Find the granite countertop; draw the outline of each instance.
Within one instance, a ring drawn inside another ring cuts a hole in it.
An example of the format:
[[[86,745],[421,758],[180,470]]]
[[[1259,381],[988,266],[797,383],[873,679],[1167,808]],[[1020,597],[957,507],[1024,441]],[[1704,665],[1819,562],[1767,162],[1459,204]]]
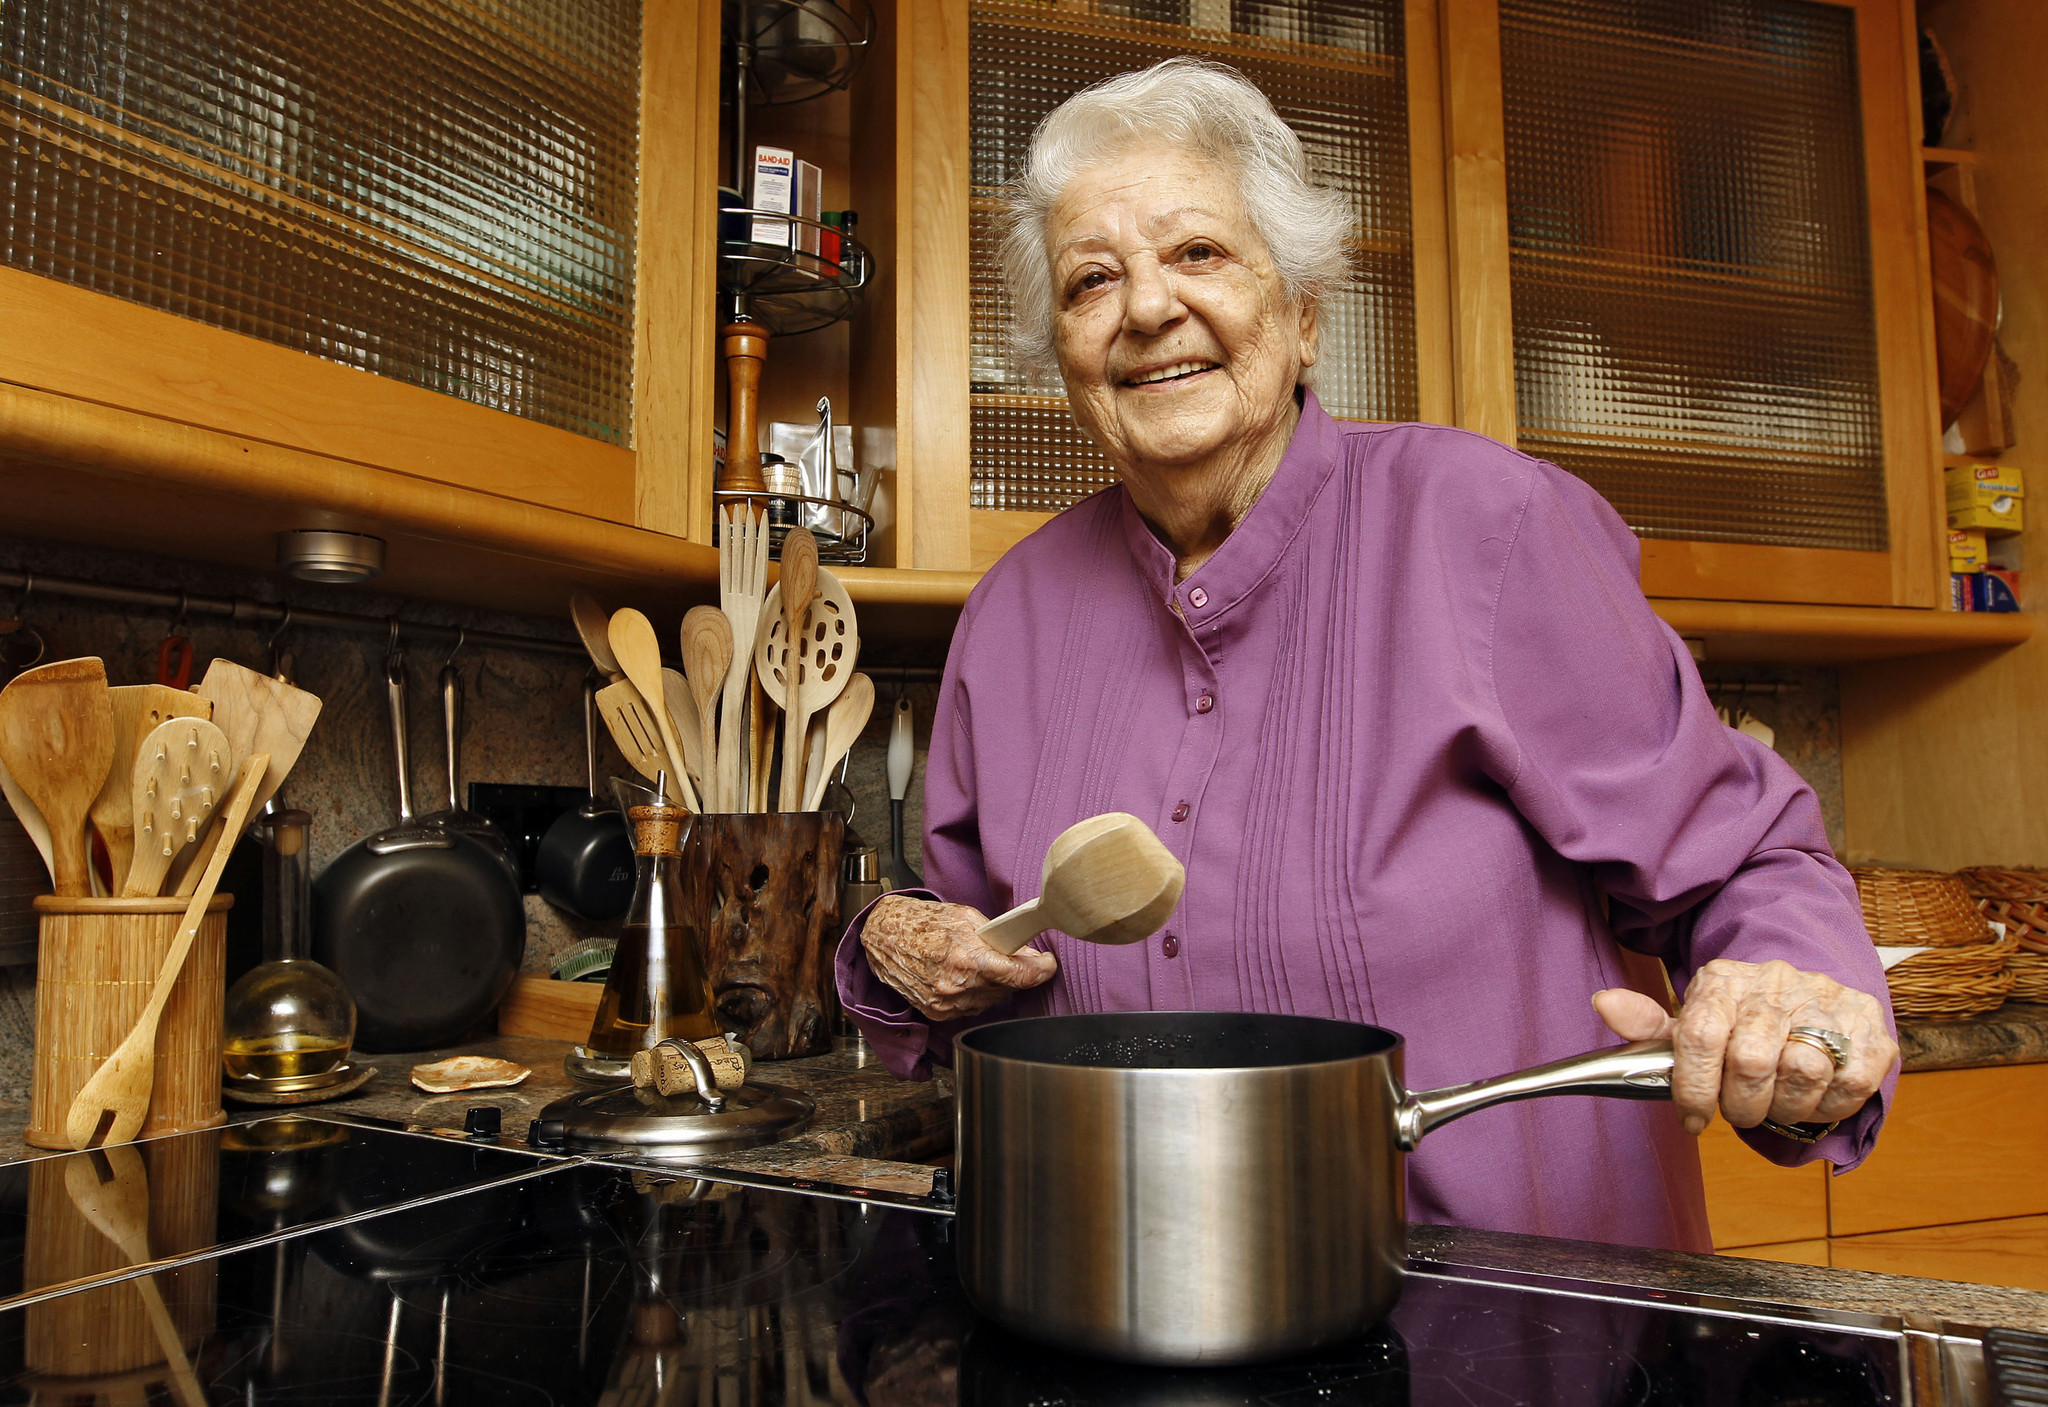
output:
[[[1954,1020],[1904,1020],[1899,1023],[1903,1070],[1908,1072],[2048,1062],[2048,1004],[2010,1002],[1995,1011],[1979,1017]]]
[[[1740,1300],[1905,1320],[1912,1328],[1931,1328],[1937,1323],[1973,1328],[2008,1327],[2048,1331],[2048,1293],[1919,1278],[1710,1255],[1661,1251],[1433,1225],[1412,1225],[1409,1243],[1411,1265],[1427,1270],[1431,1263],[1611,1284],[1686,1295]]]
[[[864,1046],[848,1041],[824,1056],[756,1064],[755,1080],[794,1087],[816,1102],[818,1112],[800,1136],[765,1148],[711,1157],[698,1166],[734,1172],[751,1181],[828,1185],[918,1197],[929,1195],[933,1168],[912,1161],[948,1153],[953,1143],[953,1084],[950,1070],[925,1083],[902,1082],[868,1059]],[[468,1108],[487,1105],[501,1109],[505,1139],[522,1143],[528,1122],[553,1100],[590,1087],[571,1080],[562,1067],[570,1042],[534,1037],[504,1035],[427,1052],[354,1056],[357,1063],[375,1067],[377,1074],[364,1088],[333,1100],[290,1106],[255,1106],[223,1101],[231,1123],[297,1113],[326,1118],[364,1118],[423,1131],[460,1131]],[[533,1072],[518,1086],[435,1095],[419,1091],[408,1080],[412,1066],[456,1055],[478,1055],[509,1059]],[[27,1109],[0,1110],[0,1165],[49,1154],[22,1141]]]

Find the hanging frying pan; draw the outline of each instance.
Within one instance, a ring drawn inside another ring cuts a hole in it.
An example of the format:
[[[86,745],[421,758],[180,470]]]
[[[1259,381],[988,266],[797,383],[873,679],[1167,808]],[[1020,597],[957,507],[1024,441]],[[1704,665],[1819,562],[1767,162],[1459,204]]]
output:
[[[357,1048],[366,1052],[421,1051],[451,1043],[497,1005],[518,970],[525,943],[524,906],[500,859],[471,835],[415,821],[411,805],[403,656],[394,651],[387,659],[387,698],[398,778],[398,824],[357,842],[328,865],[314,885],[314,956],[341,977],[358,1003]]]

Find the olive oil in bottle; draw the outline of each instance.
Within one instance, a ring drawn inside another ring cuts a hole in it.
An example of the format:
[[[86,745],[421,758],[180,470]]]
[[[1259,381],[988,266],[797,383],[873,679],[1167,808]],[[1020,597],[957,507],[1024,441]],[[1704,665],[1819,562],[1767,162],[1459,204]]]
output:
[[[586,1047],[591,1054],[621,1060],[670,1036],[699,1042],[721,1034],[703,958],[697,911],[689,904],[683,857],[696,817],[681,808],[664,805],[635,805],[628,810],[636,856],[636,886]]]

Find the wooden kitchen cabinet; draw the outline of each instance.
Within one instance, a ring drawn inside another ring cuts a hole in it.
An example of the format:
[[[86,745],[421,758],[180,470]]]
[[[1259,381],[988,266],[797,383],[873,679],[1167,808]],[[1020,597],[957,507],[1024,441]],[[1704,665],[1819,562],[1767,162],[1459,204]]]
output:
[[[2048,1065],[2012,1065],[1962,1070],[1913,1072],[1903,1075],[1873,1156],[1854,1172],[1833,1177],[1821,1163],[1790,1170],[1773,1167],[1744,1147],[1725,1123],[1716,1121],[1700,1144],[1714,1244],[1723,1254],[2048,1290],[2048,1180],[2038,1174],[2048,1163]]]
[[[389,589],[519,609],[554,609],[571,584],[665,608],[709,599],[716,574],[710,544],[710,442],[722,378],[714,344],[715,222],[709,192],[719,183],[719,7],[674,0],[643,4],[631,443],[608,444],[15,269],[0,269],[11,337],[0,351],[0,453],[13,531],[267,567],[275,530],[318,525],[372,532],[391,541]],[[973,0],[876,0],[877,38],[842,107],[852,131],[845,168],[826,175],[857,209],[878,270],[864,307],[828,352],[822,334],[786,339],[771,351],[770,371],[798,384],[828,362],[847,388],[851,423],[880,430],[892,518],[865,567],[841,572],[857,602],[875,607],[876,634],[942,639],[980,570],[1042,515],[970,511],[970,219],[975,197],[968,139]],[[1847,555],[1724,542],[1646,541],[1644,585],[1668,620],[1717,658],[1830,662],[2012,643],[2028,634],[2027,619],[1930,611],[1942,573],[1917,158],[1906,116],[1916,105],[1910,19],[1899,0],[1845,0],[1857,14],[1892,525],[1890,553]],[[1516,414],[1497,0],[1404,0],[1417,414],[1515,438]],[[1138,25],[1082,6],[1060,24]],[[1262,56],[1315,47],[1260,39]]]

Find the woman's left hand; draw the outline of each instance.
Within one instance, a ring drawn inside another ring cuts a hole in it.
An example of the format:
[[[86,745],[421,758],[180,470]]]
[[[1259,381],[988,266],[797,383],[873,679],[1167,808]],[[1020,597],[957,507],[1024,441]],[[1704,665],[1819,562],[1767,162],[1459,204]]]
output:
[[[1898,1047],[1887,1031],[1881,1004],[1872,996],[1779,960],[1758,964],[1721,959],[1706,964],[1691,979],[1682,1009],[1675,1018],[1651,997],[1628,989],[1610,989],[1594,994],[1593,1005],[1611,1029],[1630,1041],[1669,1037],[1674,1045],[1673,1099],[1687,1133],[1697,1135],[1707,1127],[1717,1106],[1735,1128],[1753,1128],[1767,1118],[1781,1124],[1828,1123],[1846,1119],[1865,1104],[1898,1059]],[[1794,1027],[1815,1027],[1847,1037],[1848,1061],[1839,1071],[1826,1051],[1788,1038]]]

